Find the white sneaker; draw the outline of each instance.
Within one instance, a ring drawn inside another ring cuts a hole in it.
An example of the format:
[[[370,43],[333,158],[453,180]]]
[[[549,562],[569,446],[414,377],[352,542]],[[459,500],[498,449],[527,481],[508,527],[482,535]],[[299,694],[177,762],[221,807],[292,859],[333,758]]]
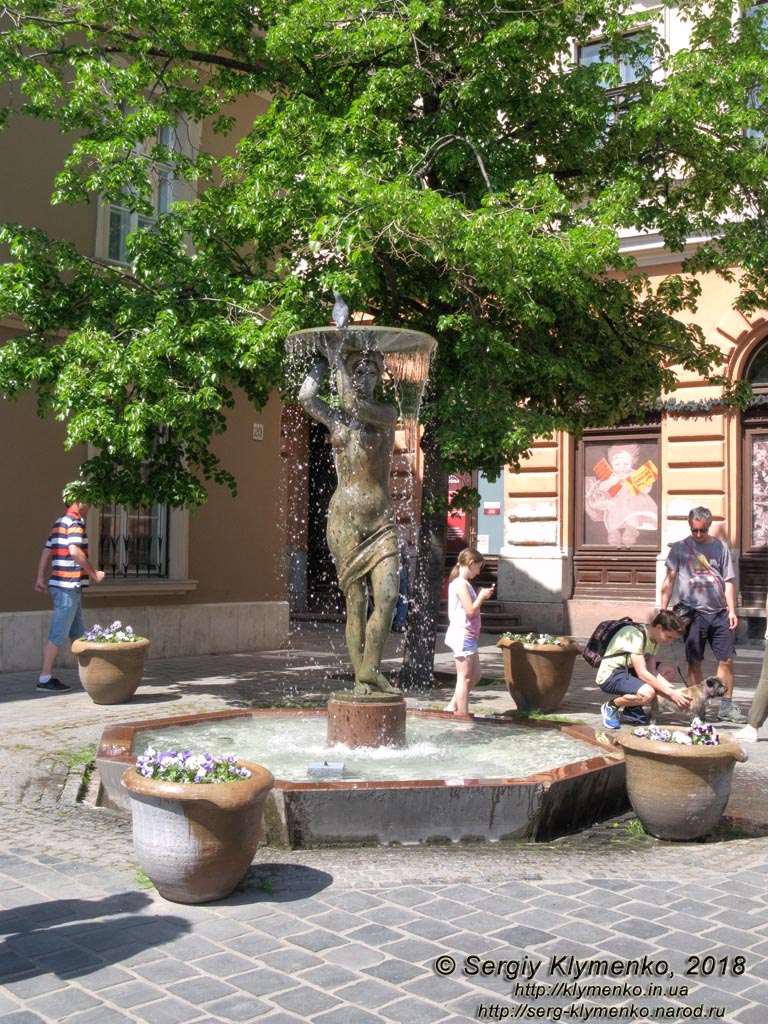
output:
[[[745,728],[733,734],[735,739],[752,743],[758,741],[758,729],[748,725]]]

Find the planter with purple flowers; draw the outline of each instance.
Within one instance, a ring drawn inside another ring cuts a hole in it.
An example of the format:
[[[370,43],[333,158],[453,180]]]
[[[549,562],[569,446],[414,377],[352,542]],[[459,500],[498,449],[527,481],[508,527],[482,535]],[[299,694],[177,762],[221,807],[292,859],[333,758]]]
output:
[[[189,752],[157,752],[149,748],[123,776],[122,784],[130,795],[134,846],[140,865],[161,896],[171,901],[188,904],[221,900],[232,892],[248,871],[263,835],[263,812],[265,801],[274,784],[274,778],[267,768],[229,756],[221,758],[208,754],[194,755]]]
[[[150,641],[134,633],[131,627],[116,621],[106,628],[96,625],[83,636],[72,643],[72,651],[77,658],[80,681],[91,699],[98,704],[117,704],[130,700],[142,680],[145,657]]]
[[[631,805],[646,832],[660,839],[683,841],[695,840],[710,833],[720,820],[729,798],[734,767],[749,758],[737,740],[719,735],[712,726],[694,718],[690,728],[663,729],[657,726],[623,729],[615,739],[624,751],[627,791]]]

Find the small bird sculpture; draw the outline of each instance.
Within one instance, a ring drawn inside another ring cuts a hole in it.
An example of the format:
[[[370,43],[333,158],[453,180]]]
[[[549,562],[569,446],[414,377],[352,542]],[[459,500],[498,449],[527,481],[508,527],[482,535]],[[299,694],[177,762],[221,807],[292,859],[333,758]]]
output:
[[[337,329],[345,329],[348,323],[350,316],[350,311],[344,299],[339,292],[334,290],[333,292],[335,301],[332,311],[332,317]]]

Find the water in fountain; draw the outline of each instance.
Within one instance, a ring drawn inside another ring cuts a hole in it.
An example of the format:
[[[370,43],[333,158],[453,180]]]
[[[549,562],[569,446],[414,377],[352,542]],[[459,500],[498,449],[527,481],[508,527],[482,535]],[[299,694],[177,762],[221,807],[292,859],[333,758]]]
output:
[[[404,747],[350,748],[343,744],[327,745],[325,716],[285,717],[264,715],[224,721],[210,720],[192,724],[165,724],[160,728],[142,728],[134,737],[132,753],[138,755],[150,745],[159,750],[189,750],[201,754],[214,749],[219,754],[230,753],[268,766],[276,777],[288,781],[313,781],[315,765],[343,765],[343,771],[333,772],[333,777],[345,782],[364,781],[408,781],[430,779],[448,780],[529,776],[594,756],[595,748],[554,729],[531,729],[520,725],[484,723],[464,723],[419,716],[408,718],[408,742]]]

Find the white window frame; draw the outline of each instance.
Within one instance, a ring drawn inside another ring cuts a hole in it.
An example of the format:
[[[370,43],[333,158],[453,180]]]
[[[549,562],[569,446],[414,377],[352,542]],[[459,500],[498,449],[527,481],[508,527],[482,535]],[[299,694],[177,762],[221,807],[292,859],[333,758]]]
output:
[[[151,165],[153,188],[152,199],[153,215],[132,211],[118,202],[100,198],[97,209],[96,240],[96,258],[118,266],[130,266],[126,246],[127,236],[139,229],[151,229],[161,215],[167,212],[172,203],[194,200],[196,192],[194,184],[174,177],[171,164],[151,159],[150,154],[153,147],[158,143],[187,156],[194,156],[199,149],[201,126],[189,120],[186,115],[180,115],[175,126],[165,126],[159,129],[156,135],[133,148],[130,159],[146,159]],[[113,224],[121,221],[119,248],[117,252],[111,249]]]

